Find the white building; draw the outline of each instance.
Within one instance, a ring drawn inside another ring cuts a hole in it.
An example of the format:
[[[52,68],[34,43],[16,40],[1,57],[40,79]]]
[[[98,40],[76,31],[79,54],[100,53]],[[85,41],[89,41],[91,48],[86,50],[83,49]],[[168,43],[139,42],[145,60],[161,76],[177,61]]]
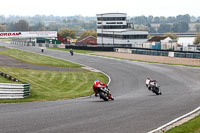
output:
[[[114,45],[119,44],[124,45],[128,44],[132,46],[140,44],[142,45],[143,42],[147,41],[148,31],[134,30],[132,24],[128,23],[127,20],[127,15],[124,13],[107,13],[103,14],[97,14],[97,41],[98,45]]]

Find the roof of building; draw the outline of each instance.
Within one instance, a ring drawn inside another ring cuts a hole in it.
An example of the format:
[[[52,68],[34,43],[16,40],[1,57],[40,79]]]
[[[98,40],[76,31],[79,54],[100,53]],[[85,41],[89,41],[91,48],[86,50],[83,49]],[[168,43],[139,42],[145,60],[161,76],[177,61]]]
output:
[[[166,39],[168,37],[155,36],[153,37],[147,41],[151,42],[160,42],[162,40]]]
[[[115,12],[111,13],[107,13],[97,14],[95,15],[102,15],[115,14],[119,14],[128,15],[125,13],[120,13]]]

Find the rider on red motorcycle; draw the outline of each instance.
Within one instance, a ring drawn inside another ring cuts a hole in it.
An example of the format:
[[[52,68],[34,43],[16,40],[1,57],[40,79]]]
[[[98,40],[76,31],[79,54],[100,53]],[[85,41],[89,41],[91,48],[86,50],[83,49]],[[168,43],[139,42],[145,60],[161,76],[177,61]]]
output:
[[[93,85],[93,89],[96,97],[98,93],[97,90],[96,92],[97,88],[103,88],[107,87],[107,85],[103,83],[98,80],[95,80],[94,84]]]
[[[98,93],[100,97],[100,99],[103,99],[104,101],[108,101],[109,99],[114,100],[114,99],[111,95],[110,91],[107,85],[103,83],[98,80],[96,80],[93,85],[93,89],[96,97]]]

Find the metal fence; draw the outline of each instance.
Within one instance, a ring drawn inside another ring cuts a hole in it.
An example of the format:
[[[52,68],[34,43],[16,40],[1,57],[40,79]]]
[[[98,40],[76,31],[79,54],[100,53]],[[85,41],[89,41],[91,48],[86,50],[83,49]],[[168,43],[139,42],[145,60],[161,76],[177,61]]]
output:
[[[164,56],[178,57],[183,58],[195,58],[200,59],[200,52],[188,52],[172,51],[166,51],[152,50],[148,49],[144,50],[138,49],[127,49],[115,48],[114,51],[117,52],[122,52],[129,53],[138,54],[149,55]]]

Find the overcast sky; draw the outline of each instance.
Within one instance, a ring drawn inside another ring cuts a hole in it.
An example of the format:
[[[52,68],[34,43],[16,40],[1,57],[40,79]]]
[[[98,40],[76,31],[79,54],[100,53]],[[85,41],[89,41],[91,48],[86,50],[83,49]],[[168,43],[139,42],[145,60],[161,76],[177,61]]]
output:
[[[0,15],[4,15],[6,16],[10,15],[29,16],[33,16],[37,14],[41,15],[45,15],[66,16],[72,16],[76,15],[89,16],[96,16],[96,14],[105,13],[112,13],[114,12],[127,13],[128,16],[138,16],[143,15],[147,16],[151,15],[156,16],[175,16],[179,15],[188,14],[192,16],[200,16],[200,0],[1,0],[0,5]]]

